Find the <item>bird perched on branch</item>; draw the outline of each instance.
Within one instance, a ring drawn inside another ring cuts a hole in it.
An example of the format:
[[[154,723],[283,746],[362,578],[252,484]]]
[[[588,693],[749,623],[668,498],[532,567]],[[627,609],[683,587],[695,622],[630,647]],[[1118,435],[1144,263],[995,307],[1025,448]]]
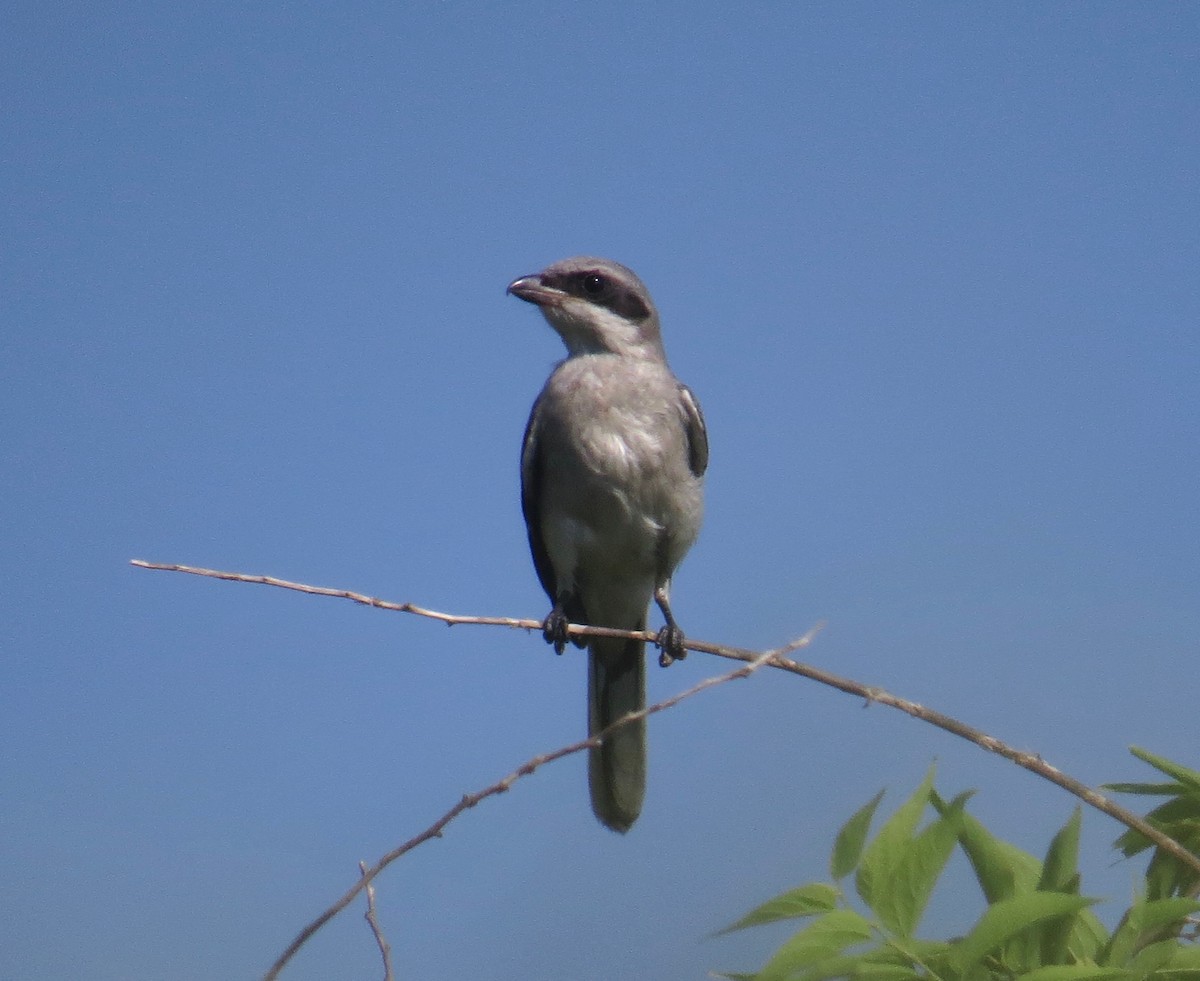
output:
[[[671,611],[668,595],[672,574],[698,535],[703,515],[702,480],[708,461],[707,435],[699,403],[667,366],[657,311],[644,284],[629,268],[607,259],[575,256],[512,282],[507,292],[536,305],[566,345],[567,356],[553,371],[534,405],[525,432],[521,461],[522,503],[535,570],[554,607],[544,621],[543,636],[561,654],[568,639],[589,649],[588,724],[590,736],[645,705],[644,641],[568,636],[568,622],[643,631],[651,598],[658,604],[666,622],[656,638],[663,666],[685,655],[683,635]],[[618,832],[628,831],[640,813],[645,790],[646,726],[643,718],[612,733],[588,756],[592,809],[602,823]]]

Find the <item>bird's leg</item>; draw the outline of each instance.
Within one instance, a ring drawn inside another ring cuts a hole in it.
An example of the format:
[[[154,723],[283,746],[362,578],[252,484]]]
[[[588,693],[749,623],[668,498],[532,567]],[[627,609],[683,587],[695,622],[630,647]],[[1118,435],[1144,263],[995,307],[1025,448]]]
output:
[[[665,586],[657,586],[654,592],[654,598],[662,613],[666,622],[657,635],[656,643],[660,650],[659,662],[661,667],[667,667],[676,660],[683,660],[687,654],[684,645],[685,636],[672,615]]]
[[[558,597],[554,606],[543,622],[543,636],[546,642],[553,645],[556,654],[562,654],[569,637],[567,628],[569,623],[565,610],[569,597],[567,593],[562,593]]]

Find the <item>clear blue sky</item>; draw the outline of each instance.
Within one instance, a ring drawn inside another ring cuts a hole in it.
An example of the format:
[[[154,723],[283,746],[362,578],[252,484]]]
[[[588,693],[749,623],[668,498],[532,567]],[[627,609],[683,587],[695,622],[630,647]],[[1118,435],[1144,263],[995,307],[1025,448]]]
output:
[[[547,609],[527,555],[517,493],[517,452],[528,408],[561,347],[533,309],[503,294],[508,281],[573,252],[606,254],[637,269],[659,302],[671,364],[702,398],[713,440],[706,528],[675,582],[676,611],[691,636],[765,648],[829,621],[808,660],[955,714],[1092,782],[1146,775],[1125,752],[1134,742],[1195,766],[1200,613],[1200,8],[1193,4],[680,4],[50,4],[10,3],[1,40],[0,388],[4,611],[0,630],[0,977],[107,980],[252,978],[373,859],[524,759],[577,738],[584,727],[583,657],[555,658],[536,635],[429,623],[279,591],[130,569],[133,557],[276,575],[462,612],[541,617]],[[974,811],[999,833],[1040,851],[1073,802],[1028,774],[910,719],[782,675],[762,676],[709,694],[652,721],[649,799],[632,834],[610,835],[589,816],[582,759],[559,763],[462,819],[379,881],[380,910],[403,978],[687,978],[762,963],[771,937],[704,938],[773,892],[821,876],[834,830],[885,783],[895,804],[936,758],[944,791],[979,788]],[[379,977],[373,942],[354,911],[316,938],[285,978]],[[1116,825],[1085,815],[1085,890],[1124,901],[1137,867],[1111,862]],[[650,679],[660,698],[725,667],[699,655]],[[930,926],[962,926],[976,911],[965,883]]]

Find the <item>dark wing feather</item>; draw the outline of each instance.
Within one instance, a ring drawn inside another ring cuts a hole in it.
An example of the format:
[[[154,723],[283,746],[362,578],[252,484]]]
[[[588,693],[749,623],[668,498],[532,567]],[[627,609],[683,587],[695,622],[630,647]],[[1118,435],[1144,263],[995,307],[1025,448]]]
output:
[[[539,580],[552,603],[557,601],[557,587],[553,567],[542,537],[540,507],[543,461],[540,449],[538,426],[542,396],[539,396],[533,407],[524,433],[521,458],[521,503],[532,557]]]
[[[694,476],[699,477],[704,474],[708,466],[709,452],[707,432],[702,412],[697,399],[687,386],[679,383],[680,404],[684,418],[685,432],[687,437],[689,453],[689,466]]]

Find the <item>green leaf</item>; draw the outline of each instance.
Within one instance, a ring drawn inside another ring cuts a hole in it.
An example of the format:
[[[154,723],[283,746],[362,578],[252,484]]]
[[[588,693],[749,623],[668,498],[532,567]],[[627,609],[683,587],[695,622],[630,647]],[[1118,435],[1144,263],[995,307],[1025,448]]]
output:
[[[792,973],[841,953],[847,948],[866,941],[873,935],[870,923],[854,910],[835,910],[821,916],[787,940],[771,958],[756,977],[761,981],[785,981]]]
[[[868,978],[874,981],[905,981],[924,977],[906,963],[881,961],[876,958],[877,949],[860,954],[842,954],[829,957],[804,968],[801,975],[804,981],[831,981],[835,979],[853,978],[857,981]]]
[[[881,912],[879,917],[903,937],[911,937],[920,921],[938,879],[941,875],[958,840],[958,820],[970,794],[962,794],[952,802],[946,812],[902,847],[902,854],[892,879],[887,917]]]
[[[916,827],[929,801],[932,786],[933,772],[932,767],[922,783],[885,823],[870,843],[865,847],[859,860],[855,880],[858,895],[880,918],[889,929],[905,933],[900,925],[907,917],[900,915],[894,883],[894,877],[904,858]]]
[[[1021,981],[1117,981],[1117,979],[1133,979],[1129,971],[1087,964],[1075,964],[1073,965],[1057,965],[1038,968],[1021,975]]]
[[[1186,898],[1167,898],[1136,903],[1128,910],[1112,937],[1101,960],[1104,964],[1114,967],[1126,967],[1147,937],[1152,937],[1156,931],[1167,927],[1200,910],[1200,902]]]
[[[918,981],[926,976],[912,969],[899,966],[883,965],[878,966],[870,965],[862,965],[854,974],[855,981],[911,981]]]
[[[1013,845],[995,837],[983,824],[964,811],[959,820],[959,842],[970,862],[985,898],[990,904],[1032,891],[1040,877],[1042,866],[1036,858]],[[946,807],[935,795],[934,806],[941,810]]]
[[[1185,946],[1177,946],[1172,957],[1153,974],[1154,981],[1200,981],[1200,947],[1192,944]]]
[[[1099,952],[1109,939],[1109,932],[1096,915],[1089,909],[1085,909],[1074,917],[1074,925],[1069,937],[1067,950],[1064,959],[1070,962],[1095,962]]]
[[[844,979],[856,977],[862,962],[862,956],[854,954],[835,954],[798,969],[789,976],[809,981],[825,981],[825,979]],[[756,979],[762,979],[765,975],[756,975]]]
[[[793,889],[763,903],[734,923],[711,935],[718,936],[746,928],[787,919],[796,919],[830,911],[835,908],[839,893],[834,886],[822,883],[813,883]]]
[[[886,790],[880,790],[869,802],[862,807],[842,826],[837,835],[830,863],[831,876],[836,880],[843,878],[851,872],[858,863],[874,813]]]
[[[954,976],[949,967],[949,956],[955,944],[947,941],[934,941],[909,938],[898,940],[888,937],[880,946],[865,953],[861,958],[863,964],[900,967],[916,971],[922,978],[929,979],[941,978],[947,981]]]
[[[1081,809],[1077,806],[1066,823],[1053,838],[1042,867],[1042,873],[1037,888],[1042,891],[1078,892],[1078,851],[1081,820]],[[1075,888],[1067,888],[1074,879]]]
[[[1151,944],[1138,952],[1131,963],[1131,969],[1134,973],[1143,977],[1164,967],[1171,962],[1179,948],[1178,940],[1170,939]]]
[[[1042,872],[1038,885],[1038,891],[1079,894],[1080,877],[1078,871],[1078,851],[1081,820],[1081,810],[1077,806],[1072,815],[1052,840],[1042,867]],[[1047,924],[1041,933],[1040,954],[1040,963],[1044,965],[1061,965],[1071,963],[1068,953],[1071,939],[1076,930],[1077,923],[1074,918],[1064,918],[1056,923]]]
[[[1184,895],[1194,878],[1194,873],[1183,867],[1181,863],[1172,856],[1156,848],[1146,871],[1146,893],[1149,900],[1157,900]]]
[[[971,931],[962,939],[952,955],[952,961],[962,973],[979,964],[985,956],[1010,939],[1042,922],[1075,913],[1096,901],[1083,897],[1055,892],[1032,892],[994,903],[985,911]],[[1011,965],[1018,972],[1021,967],[1031,968],[1036,965]]]
[[[1183,844],[1190,838],[1200,841],[1200,796],[1174,796],[1146,814],[1147,821]],[[1137,830],[1127,829],[1114,843],[1127,857],[1151,847],[1151,842]]]
[[[903,937],[912,936],[928,903],[931,894],[958,840],[958,825],[962,810],[970,794],[965,792],[943,808],[944,813],[914,837],[913,831],[932,794],[932,768],[920,788],[898,809],[862,853],[856,878],[859,894],[878,916],[887,929]]]
[[[1187,768],[1135,746],[1129,748],[1132,754],[1175,780],[1187,786],[1190,790],[1200,792],[1200,772],[1195,771]]]
[[[1146,815],[1147,820],[1192,853],[1200,854],[1200,796],[1185,796],[1170,799]],[[1160,848],[1153,846],[1152,857],[1146,873],[1146,891],[1149,899],[1158,899],[1176,895],[1193,895],[1200,878],[1193,867]],[[1116,839],[1115,847],[1128,857],[1152,848],[1151,842],[1138,832],[1129,829]]]
[[[1170,969],[1177,968],[1191,970],[1200,970],[1200,946],[1190,944],[1185,946],[1179,946],[1169,965]]]
[[[1177,783],[1160,783],[1156,784],[1146,783],[1115,782],[1102,784],[1102,788],[1112,792],[1148,796],[1174,796],[1184,793],[1187,789],[1184,785]]]
[[[1154,931],[1171,926],[1200,911],[1200,901],[1187,897],[1178,897],[1142,903],[1136,908],[1141,931]]]

